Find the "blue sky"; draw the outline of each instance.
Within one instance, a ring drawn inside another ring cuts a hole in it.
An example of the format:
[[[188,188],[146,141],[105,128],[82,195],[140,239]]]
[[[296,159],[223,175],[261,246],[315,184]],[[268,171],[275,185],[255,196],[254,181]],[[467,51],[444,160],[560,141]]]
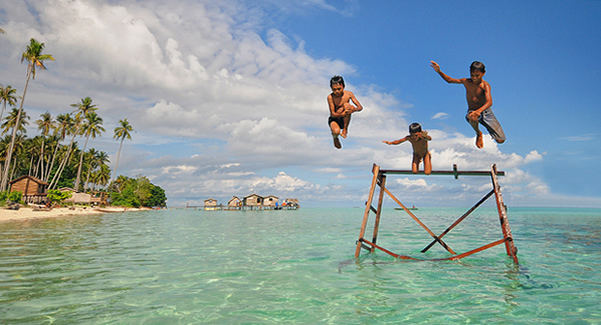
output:
[[[130,176],[145,175],[167,191],[169,205],[198,204],[210,197],[224,203],[232,197],[253,194],[298,198],[308,206],[361,206],[367,196],[373,162],[387,169],[410,169],[411,145],[387,146],[380,142],[405,137],[409,123],[417,120],[434,137],[430,145],[435,170],[448,170],[455,162],[462,170],[487,170],[494,162],[508,175],[500,179],[508,206],[601,206],[600,133],[595,123],[601,120],[599,74],[601,1],[562,2],[558,1],[500,2],[453,1],[414,2],[404,1],[233,1],[100,1],[94,0],[17,2],[0,0],[0,27],[7,32],[0,36],[0,83],[23,89],[26,66],[18,63],[30,37],[46,44],[45,52],[57,58],[30,85],[24,107],[33,120],[47,110],[54,116],[70,111],[70,105],[89,95],[99,107],[108,133],[88,144],[111,155],[113,162],[119,145],[111,136],[118,120],[127,117],[136,131],[131,142],[125,142],[118,173]],[[470,63],[476,59],[487,64],[485,79],[492,85],[493,109],[504,128],[508,142],[498,146],[486,136],[484,150],[475,148],[473,131],[464,119],[466,104],[463,86],[446,84],[428,65],[434,59],[450,77],[468,77]],[[489,179],[399,176],[388,182],[392,189],[403,193],[404,202],[423,206],[470,205],[488,191]],[[349,139],[343,141],[343,150],[333,149],[327,123],[328,79],[335,74],[341,74],[366,109],[353,117]],[[33,126],[27,135],[37,134]]]

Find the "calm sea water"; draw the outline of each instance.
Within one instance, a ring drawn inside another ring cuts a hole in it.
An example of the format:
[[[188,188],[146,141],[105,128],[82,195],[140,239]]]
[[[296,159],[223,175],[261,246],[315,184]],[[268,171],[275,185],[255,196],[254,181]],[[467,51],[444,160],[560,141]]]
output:
[[[504,246],[497,246],[458,261],[402,261],[381,252],[369,254],[365,250],[357,260],[354,254],[364,209],[330,209],[302,208],[297,211],[251,211],[245,212],[168,210],[0,223],[0,324],[410,324],[419,323],[444,324],[601,324],[601,209],[510,208],[508,214],[520,261],[517,267],[505,254]],[[378,244],[396,253],[427,259],[450,256],[438,244],[424,254],[418,252],[430,242],[428,234],[403,212],[390,209],[383,214]],[[499,222],[494,208],[480,208],[443,239],[456,251],[461,253],[502,238]],[[440,233],[467,209],[424,208],[414,212],[434,233]]]

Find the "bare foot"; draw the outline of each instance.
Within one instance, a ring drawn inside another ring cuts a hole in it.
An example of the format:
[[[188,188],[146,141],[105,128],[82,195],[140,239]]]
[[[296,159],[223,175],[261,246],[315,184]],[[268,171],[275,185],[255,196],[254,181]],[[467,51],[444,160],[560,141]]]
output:
[[[480,132],[479,130],[476,141],[476,146],[481,149],[482,147],[483,149],[483,138],[481,130]]]
[[[343,129],[340,135],[344,138],[346,139],[347,137],[347,129]]]
[[[337,149],[341,149],[342,147],[338,137],[334,137],[333,140],[334,141],[334,145]]]

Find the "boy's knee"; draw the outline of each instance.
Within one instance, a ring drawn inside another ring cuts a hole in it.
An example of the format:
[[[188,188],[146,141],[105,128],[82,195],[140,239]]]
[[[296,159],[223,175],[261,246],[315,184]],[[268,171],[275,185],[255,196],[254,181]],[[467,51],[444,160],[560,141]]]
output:
[[[505,139],[496,139],[496,142],[499,144],[501,144],[505,142]]]

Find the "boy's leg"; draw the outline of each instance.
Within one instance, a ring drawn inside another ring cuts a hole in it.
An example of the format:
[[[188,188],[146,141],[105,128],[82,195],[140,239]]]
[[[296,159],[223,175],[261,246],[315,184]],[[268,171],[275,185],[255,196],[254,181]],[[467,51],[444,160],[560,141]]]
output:
[[[415,174],[417,174],[419,170],[419,164],[421,160],[422,159],[414,154],[413,156],[412,167],[412,172]]]
[[[333,138],[334,145],[337,149],[341,149],[341,145],[340,141],[338,137],[340,135],[341,129],[339,123],[334,119],[330,117],[329,122],[329,124]]]
[[[491,136],[496,142],[500,144],[505,142],[506,137],[502,128],[499,122],[496,118],[491,108],[489,108],[481,113],[479,118],[479,122],[486,128]]]
[[[469,118],[469,113],[471,112],[468,112],[467,116],[466,114],[466,119],[472,127],[476,133],[477,137],[476,138],[476,146],[479,148],[483,148],[483,142],[482,133],[479,129],[479,122],[480,121],[476,120],[475,121]]]
[[[345,126],[343,130],[341,132],[341,136],[346,139],[347,138],[349,123],[350,125],[351,116],[350,114],[344,117],[344,122]]]
[[[432,169],[431,160],[431,155],[429,151],[425,156],[424,159],[424,172],[427,176],[428,175],[431,173]]]

